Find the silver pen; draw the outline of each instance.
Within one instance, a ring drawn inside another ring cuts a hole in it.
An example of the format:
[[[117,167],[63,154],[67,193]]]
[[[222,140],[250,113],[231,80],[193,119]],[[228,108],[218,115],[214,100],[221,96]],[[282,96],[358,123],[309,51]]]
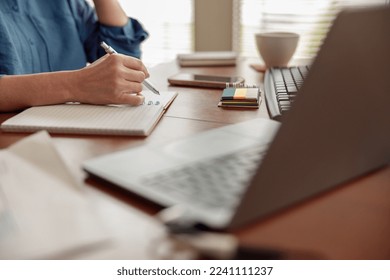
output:
[[[113,54],[117,53],[114,49],[103,41],[102,41],[100,45],[108,54]],[[143,82],[144,85],[150,90],[154,93],[160,95],[159,91],[147,80],[145,79]]]

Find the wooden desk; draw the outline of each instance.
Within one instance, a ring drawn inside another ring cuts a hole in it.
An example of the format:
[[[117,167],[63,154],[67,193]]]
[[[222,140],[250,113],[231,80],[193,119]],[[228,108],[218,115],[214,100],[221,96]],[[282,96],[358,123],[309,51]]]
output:
[[[309,253],[316,258],[337,259],[390,259],[390,168],[386,168],[337,188],[321,196],[276,214],[240,230],[235,233],[241,242],[251,246]],[[53,135],[54,140],[65,160],[78,177],[86,178],[80,166],[83,161],[98,155],[128,148],[136,144],[151,142],[163,142],[194,134],[198,132],[257,117],[268,117],[264,99],[259,110],[229,110],[218,108],[217,104],[221,94],[220,90],[185,88],[169,88],[165,78],[180,71],[226,75],[241,75],[250,83],[261,84],[263,76],[249,67],[250,60],[242,58],[237,67],[193,68],[184,68],[180,70],[174,62],[159,65],[151,70],[152,79],[158,88],[178,91],[179,95],[150,136],[146,138],[133,137],[85,136]],[[165,235],[163,227],[151,216],[159,211],[159,207],[96,180],[86,179],[85,185],[91,198],[96,201],[99,211],[106,222],[108,230],[112,233],[113,239],[100,250],[82,253],[76,258],[101,259],[152,259],[159,258],[154,249],[156,245]],[[0,148],[5,148],[28,134],[0,133]],[[0,122],[5,120],[15,114],[0,114]]]

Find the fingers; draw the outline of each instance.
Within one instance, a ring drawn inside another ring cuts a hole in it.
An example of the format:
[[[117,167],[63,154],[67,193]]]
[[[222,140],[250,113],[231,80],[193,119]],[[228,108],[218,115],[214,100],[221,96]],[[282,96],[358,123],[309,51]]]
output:
[[[87,67],[79,71],[77,81],[79,93],[76,99],[82,102],[97,104],[123,104],[138,105],[143,103],[144,97],[138,93],[142,92],[143,88],[142,83],[149,74],[141,61],[135,58],[118,54],[113,54],[104,56]]]
[[[139,94],[123,94],[119,96],[118,96],[116,104],[125,104],[137,106],[137,105],[141,105],[144,101],[144,96]]]
[[[141,71],[131,70],[127,68],[125,68],[121,74],[122,78],[127,81],[132,82],[139,83],[139,84],[143,82],[146,78],[146,77],[145,73]]]
[[[108,62],[110,66],[109,67],[111,73],[116,76],[123,79],[131,82],[142,83],[149,75],[148,71],[142,62],[138,59],[128,56],[117,54],[113,54],[107,59],[111,60]]]
[[[123,65],[127,68],[133,70],[140,71],[144,73],[144,79],[150,76],[145,66],[142,62],[142,61],[136,58],[124,55],[117,54],[122,60]]]
[[[149,75],[149,74],[145,66],[141,60],[128,56],[123,56],[124,61],[123,62],[124,66],[128,67],[129,68],[139,70],[145,73],[145,75]]]

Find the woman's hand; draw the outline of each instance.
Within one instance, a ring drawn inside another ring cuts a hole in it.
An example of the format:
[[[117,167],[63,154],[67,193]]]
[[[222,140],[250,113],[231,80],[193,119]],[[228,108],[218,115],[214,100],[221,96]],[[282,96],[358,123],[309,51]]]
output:
[[[71,74],[72,94],[71,99],[78,102],[94,104],[123,104],[138,105],[142,103],[144,99],[142,95],[138,94],[142,91],[142,82],[150,75],[141,61],[132,57],[119,54],[113,54],[111,55],[106,55],[83,69],[75,71]]]
[[[9,111],[26,108],[31,106],[57,104],[73,101],[94,104],[123,104],[138,105],[143,103],[144,97],[139,94],[142,90],[142,82],[150,75],[141,61],[133,57],[117,54],[112,54],[103,57],[92,64],[80,70],[55,72],[24,75],[6,75],[0,78],[0,111]]]

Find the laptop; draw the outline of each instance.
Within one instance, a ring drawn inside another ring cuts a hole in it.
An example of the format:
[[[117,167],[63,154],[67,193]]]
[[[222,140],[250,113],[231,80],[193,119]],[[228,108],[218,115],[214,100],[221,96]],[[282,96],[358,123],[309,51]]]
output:
[[[83,167],[88,173],[106,180],[147,199],[166,207],[176,206],[182,209],[181,219],[193,221],[214,229],[228,229],[237,228],[320,194],[348,181],[389,164],[390,160],[390,12],[390,7],[379,7],[363,10],[349,10],[339,14],[313,64],[296,100],[281,124],[276,121],[265,119],[256,119],[215,129],[164,144],[148,144],[85,161]]]

